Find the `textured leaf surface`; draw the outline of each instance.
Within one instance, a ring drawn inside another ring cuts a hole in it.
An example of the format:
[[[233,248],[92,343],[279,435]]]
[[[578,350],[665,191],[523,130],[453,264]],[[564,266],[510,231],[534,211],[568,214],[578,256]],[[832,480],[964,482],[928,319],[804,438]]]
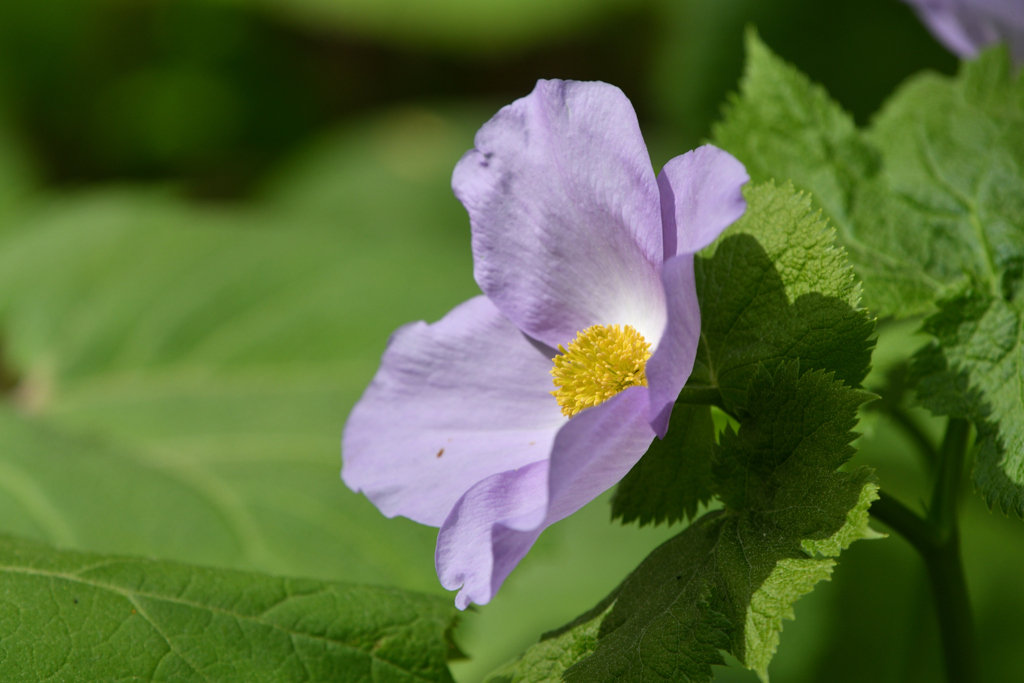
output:
[[[769,182],[744,188],[748,206],[745,215],[695,261],[698,297],[701,305],[701,340],[693,372],[684,391],[719,391],[726,407],[735,413],[745,410],[749,381],[759,364],[799,359],[801,370],[826,369],[850,385],[859,385],[869,371],[875,322],[859,306],[859,289],[842,250],[833,246],[834,234],[811,207],[809,199],[788,186],[780,188]],[[708,406],[688,405],[682,397],[674,409],[666,439],[656,440],[635,468],[619,483],[613,503],[613,517],[621,517],[624,522],[657,523],[695,517],[698,504],[712,497],[710,470],[714,428]]]
[[[969,292],[943,303],[941,310],[926,321],[924,329],[935,336],[937,341],[917,354],[911,369],[919,381],[918,396],[921,403],[937,414],[966,418],[977,425],[979,449],[975,458],[974,481],[991,506],[998,505],[1006,512],[1013,511],[1024,518],[1024,364],[1024,310],[1020,298],[1008,301],[1001,297]]]
[[[6,680],[268,681],[346,681],[403,682],[452,681],[445,662],[448,651],[447,635],[455,616],[449,600],[396,590],[281,578],[171,563],[56,550],[38,543],[4,538],[0,540],[0,604],[3,616],[0,675]]]
[[[484,683],[556,683],[561,680],[564,672],[574,663],[590,655],[596,649],[600,625],[604,612],[573,626],[552,634],[547,634],[537,643],[515,660],[496,670],[487,676]]]
[[[858,385],[869,371],[874,323],[858,306],[859,290],[842,252],[833,246],[834,233],[819,219],[807,198],[787,187],[779,188],[768,182],[745,189],[749,207],[745,215],[697,260],[696,268],[702,319],[701,341],[696,366],[687,386],[719,388],[728,409],[742,408],[746,404],[745,390],[758,363],[800,359],[802,370],[828,369],[850,385]]]
[[[809,199],[788,185],[780,188],[771,182],[745,187],[748,208],[743,217],[695,261],[698,297],[701,305],[701,340],[694,369],[683,392],[718,391],[727,409],[740,413],[746,408],[748,383],[758,364],[800,359],[801,370],[821,369],[836,373],[836,377],[856,387],[869,372],[875,322],[858,306],[860,291],[842,250],[833,246],[834,234],[813,210]],[[649,450],[617,488],[612,516],[644,524],[693,518],[699,503],[710,500],[709,472],[714,431],[708,406],[688,406],[682,396],[675,408],[665,440],[655,440]]]
[[[655,439],[650,448],[638,463],[618,485],[612,501],[612,516],[628,523],[637,520],[641,526],[651,523],[676,522],[685,518],[694,519],[699,504],[708,502],[711,497],[711,468],[715,435],[715,427],[709,406],[692,406],[679,404],[674,407],[670,427],[665,439]]]
[[[818,370],[802,373],[796,361],[768,367],[760,364],[751,382],[747,415],[737,432],[727,426],[716,449],[712,489],[725,505],[725,510],[709,513],[650,555],[616,592],[610,613],[602,620],[596,652],[565,673],[568,681],[711,680],[711,665],[724,663],[719,650],[727,650],[766,679],[768,663],[776,648],[782,619],[792,616],[792,603],[821,579],[829,576],[833,561],[819,555],[835,555],[853,540],[876,536],[867,528],[867,508],[877,489],[869,471],[840,472],[836,470],[851,457],[857,408],[870,396],[834,379],[834,374]]]
[[[839,236],[865,286],[865,301],[877,314],[913,315],[932,311],[937,300],[976,280],[994,282],[1024,254],[1024,139],[1019,132],[1024,125],[1022,80],[1013,73],[1004,50],[990,51],[976,62],[966,63],[956,80],[927,73],[914,78],[896,93],[866,132],[857,130],[849,116],[818,86],[773,54],[751,33],[748,37],[748,64],[739,97],[732,101],[724,121],[715,130],[716,141],[744,161],[753,178],[787,180],[808,191],[838,227]]]
[[[768,679],[767,668],[777,650],[783,625],[783,619],[795,619],[793,604],[802,596],[812,591],[817,582],[830,579],[835,563],[831,558],[813,559],[801,559],[785,558],[778,561],[771,573],[751,596],[744,629],[745,637],[744,646],[745,664],[764,680]]]
[[[884,111],[871,135],[877,145],[892,152],[891,184],[895,193],[910,208],[897,215],[904,225],[934,235],[925,256],[952,275],[967,278],[964,291],[939,302],[939,311],[928,319],[924,329],[933,335],[938,345],[924,352],[914,373],[925,378],[918,390],[919,399],[938,414],[953,414],[974,420],[979,434],[974,481],[989,503],[1024,516],[1024,296],[1021,286],[1024,246],[1024,79],[1010,68],[1004,52],[996,50],[965,66],[957,80],[925,76],[909,84]]]
[[[928,307],[938,285],[916,269],[909,269],[885,247],[885,241],[896,237],[878,235],[879,241],[864,238],[853,218],[853,206],[859,189],[867,179],[876,176],[881,162],[879,153],[863,140],[852,119],[822,88],[775,55],[750,31],[747,36],[747,61],[738,96],[733,97],[726,109],[724,120],[713,128],[716,143],[739,157],[754,180],[792,181],[798,188],[810,191],[815,202],[838,229],[839,236],[866,288],[866,304],[878,313],[912,314]]]
[[[480,115],[443,116],[413,111],[352,129],[302,161],[268,191],[258,210],[190,206],[154,191],[118,190],[49,198],[0,231],[0,327],[7,361],[21,379],[12,396],[19,409],[0,411],[0,528],[81,549],[126,553],[288,574],[439,590],[432,564],[435,532],[403,520],[386,521],[366,500],[345,490],[338,478],[340,430],[348,410],[371,377],[390,331],[412,318],[438,319],[451,305],[473,294],[465,215],[448,188],[452,165],[470,143]]]
[[[927,325],[938,344],[917,358],[918,397],[938,414],[967,416],[976,423],[980,437],[974,480],[989,503],[1024,515],[1024,368],[1021,349],[1024,246],[1024,77],[1011,67],[1006,51],[998,47],[963,65],[956,79],[926,73],[910,79],[887,103],[868,130],[860,131],[824,91],[775,56],[752,33],[748,39],[748,67],[740,91],[715,134],[719,143],[743,160],[754,178],[787,178],[808,191],[839,227],[839,236],[864,284],[865,303],[881,315],[934,314]]]
[[[1024,515],[1024,298],[1021,286],[1024,251],[1024,82],[1010,67],[1005,53],[997,49],[966,65],[956,80],[927,75],[911,82],[888,104],[868,137],[889,154],[888,179],[898,209],[876,219],[885,230],[914,232],[932,237],[919,258],[947,280],[963,280],[962,291],[938,301],[939,311],[930,317],[923,328],[933,335],[938,345],[921,353],[913,373],[923,380],[918,390],[919,399],[936,413],[966,417],[975,422],[980,438],[973,479],[989,504]]]
[[[927,73],[911,79],[889,100],[864,138],[883,153],[883,172],[879,183],[868,188],[858,207],[857,220],[864,234],[874,239],[888,236],[886,243],[906,262],[945,284],[982,283],[996,289],[1007,270],[1019,271],[1024,254],[1024,117],[1024,82],[1012,69],[1005,51],[997,50],[965,64],[955,80]]]

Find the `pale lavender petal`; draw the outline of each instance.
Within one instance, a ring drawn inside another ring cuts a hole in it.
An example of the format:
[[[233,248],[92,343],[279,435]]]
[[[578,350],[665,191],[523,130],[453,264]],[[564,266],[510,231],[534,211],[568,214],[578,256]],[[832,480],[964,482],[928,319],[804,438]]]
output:
[[[464,610],[471,602],[486,604],[493,596],[512,567],[507,567],[500,579],[496,579],[496,566],[514,565],[524,557],[542,530],[540,526],[547,509],[549,461],[543,460],[517,469],[496,474],[478,483],[457,502],[439,532],[435,558],[435,562],[440,583],[449,590],[461,589],[456,598],[456,607]],[[506,543],[499,549],[494,547],[494,539],[515,524],[527,532],[516,531],[511,550]]]
[[[662,275],[667,302],[668,322],[659,344],[646,366],[650,394],[649,417],[653,428],[661,438],[666,434],[672,405],[692,371],[699,341],[700,313],[693,268],[693,254],[712,242],[730,225],[742,216],[746,208],[741,187],[750,180],[744,166],[730,154],[711,145],[705,145],[669,161],[658,176],[665,238],[666,257]]]
[[[595,324],[631,324],[650,341],[656,341],[665,325],[664,299],[659,274],[663,251],[657,184],[632,106],[619,89],[603,83],[540,81],[532,93],[499,111],[476,135],[475,148],[462,157],[453,172],[452,189],[468,210],[472,227],[475,276],[480,287],[521,330],[551,346],[569,343],[580,330]]]
[[[483,296],[462,303],[436,324],[414,323],[397,330],[384,353],[378,373],[348,418],[343,438],[343,480],[352,490],[361,491],[387,516],[403,515],[423,524],[439,527],[460,497],[475,484],[491,475],[547,458],[557,432],[566,421],[553,397],[550,373],[553,351],[526,337]]]
[[[648,361],[646,368],[650,397],[648,416],[651,426],[660,438],[667,433],[672,406],[692,371],[699,342],[701,322],[700,309],[696,291],[693,254],[684,254],[666,259],[662,274],[669,308],[669,321],[658,348]]]
[[[666,259],[679,254],[695,253],[713,242],[723,230],[741,217],[747,206],[740,188],[750,180],[745,167],[731,154],[711,145],[705,145],[670,160],[663,168],[658,177]]]
[[[577,511],[620,480],[635,464],[646,451],[654,437],[647,420],[647,388],[633,386],[602,404],[582,411],[563,426],[554,442],[550,462],[541,462],[493,476],[472,488],[455,506],[439,532],[436,559],[438,574],[443,586],[450,590],[461,589],[455,604],[462,610],[470,603],[485,604],[491,599],[512,570],[525,555],[545,528]]]
[[[964,58],[974,57],[983,48],[998,42],[1005,42],[1009,47],[1015,63],[1024,63],[1024,3],[1020,0],[905,0],[916,12],[935,37],[953,53]]]

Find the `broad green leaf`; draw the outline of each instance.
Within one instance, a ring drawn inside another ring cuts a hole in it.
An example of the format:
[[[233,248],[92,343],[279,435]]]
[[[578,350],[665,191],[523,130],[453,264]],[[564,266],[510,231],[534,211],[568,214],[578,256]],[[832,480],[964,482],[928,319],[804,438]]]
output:
[[[1019,271],[1024,254],[1024,109],[1024,81],[1013,70],[1005,50],[993,50],[974,61],[965,63],[956,79],[925,73],[910,80],[887,102],[864,138],[883,153],[881,182],[868,187],[855,215],[863,235],[876,239],[890,234],[889,241],[901,248],[901,260],[945,284],[977,283],[997,291],[1007,270]]]
[[[669,431],[664,439],[655,439],[647,453],[617,486],[612,503],[612,518],[620,518],[624,524],[637,520],[641,526],[648,524],[673,523],[685,518],[694,519],[700,504],[706,504],[711,498],[711,467],[715,434],[715,427],[709,406],[692,406],[680,404],[674,406]]]
[[[995,288],[1006,270],[1012,270],[1024,254],[1024,140],[1019,132],[1024,126],[1024,88],[1003,50],[988,51],[978,61],[965,64],[956,80],[928,73],[913,78],[892,97],[867,131],[858,131],[850,118],[823,90],[773,54],[751,33],[748,37],[748,64],[741,88],[715,132],[716,141],[742,159],[755,179],[791,179],[799,188],[807,189],[838,227],[839,237],[865,286],[865,303],[878,314],[912,315],[932,312],[937,301],[976,281]]]
[[[849,385],[859,385],[869,370],[874,322],[858,305],[859,291],[842,251],[833,246],[834,235],[811,207],[809,200],[788,186],[780,188],[770,183],[746,187],[747,213],[696,260],[696,272],[702,319],[701,344],[688,387],[717,387],[730,410],[744,405],[747,386],[758,362],[800,359],[802,370],[827,369]]]
[[[926,73],[909,80],[887,103],[868,130],[860,132],[822,90],[775,56],[752,34],[748,37],[749,61],[740,94],[716,131],[717,141],[745,161],[754,177],[787,177],[814,194],[814,198],[837,223],[840,237],[865,285],[865,302],[879,314],[934,314],[927,326],[939,344],[921,354],[914,375],[922,381],[917,396],[937,414],[967,416],[975,422],[980,438],[974,479],[989,503],[1024,514],[1024,412],[1020,293],[1024,260],[1024,79],[1011,65],[1006,50],[998,47],[963,65],[956,79]]]
[[[58,550],[30,541],[0,538],[0,630],[3,634],[0,674],[4,680],[98,681],[103,680],[238,682],[332,681],[417,682],[452,681],[446,664],[455,612],[446,599],[387,589],[203,568],[177,563]]]
[[[1024,518],[1024,363],[1024,305],[1019,297],[1010,300],[972,291],[944,302],[940,311],[926,320],[923,330],[935,336],[936,341],[915,355],[912,371],[918,381],[918,400],[935,414],[969,419],[976,424],[978,449],[974,470],[974,481],[990,506],[998,505],[1006,512],[1012,511]]]
[[[748,29],[746,40],[747,60],[738,95],[730,96],[722,121],[715,126],[713,132],[717,143],[737,156],[746,166],[755,181],[775,178],[780,183],[791,179],[798,187],[812,191],[814,198],[836,224],[846,228],[850,198],[858,182],[877,170],[877,153],[863,142],[851,116],[832,100],[825,90],[771,52],[752,29]]]
[[[484,683],[556,683],[561,680],[564,673],[571,665],[590,655],[597,646],[598,634],[602,619],[606,615],[607,610],[577,624],[543,636],[540,642],[530,648],[519,657],[496,670],[487,676]]]
[[[802,548],[815,557],[779,560],[772,572],[751,597],[744,629],[744,644],[745,664],[764,680],[768,679],[767,669],[778,648],[784,619],[795,620],[794,604],[800,597],[812,591],[817,582],[830,579],[836,561],[832,560],[856,540],[881,538],[885,536],[870,528],[868,511],[872,502],[878,499],[878,485],[869,482],[862,488],[857,504],[847,512],[846,522],[832,537],[822,540],[803,540]]]
[[[646,454],[617,487],[612,516],[642,523],[693,519],[699,503],[711,499],[710,468],[714,430],[708,405],[688,405],[692,393],[718,392],[727,408],[737,413],[745,410],[747,386],[758,364],[799,359],[802,370],[825,369],[850,385],[859,385],[869,371],[875,323],[859,305],[860,289],[842,250],[833,246],[834,234],[811,207],[809,199],[788,186],[780,188],[769,182],[744,188],[749,207],[743,217],[698,258],[695,265],[702,320],[701,341],[693,373],[675,408],[666,439],[654,441]]]
[[[798,188],[810,191],[815,202],[837,228],[840,242],[845,246],[860,279],[865,283],[865,303],[878,314],[911,315],[927,309],[941,286],[916,268],[907,268],[889,243],[901,237],[894,235],[874,235],[854,220],[853,213],[859,190],[867,180],[876,176],[881,162],[879,152],[864,141],[851,116],[829,97],[826,91],[771,52],[751,29],[746,38],[747,61],[738,96],[731,96],[722,121],[713,127],[715,143],[739,157],[755,181],[774,179],[779,182],[792,181]]]
[[[416,318],[436,319],[455,303],[474,294],[465,215],[449,188],[451,167],[471,141],[479,116],[431,114],[443,133],[409,136],[408,116],[401,113],[383,121],[356,126],[290,172],[294,179],[330,167],[336,182],[305,193],[299,202],[287,176],[266,190],[263,203],[247,208],[188,205],[162,193],[122,188],[51,198],[18,212],[21,219],[0,234],[0,332],[7,361],[20,380],[12,395],[18,409],[0,412],[0,466],[9,484],[0,487],[1,528],[82,549],[133,553],[247,569],[439,590],[432,564],[435,531],[404,520],[386,520],[363,498],[346,490],[338,478],[340,434],[347,412],[371,378],[390,332]],[[413,169],[395,167],[395,146],[405,146]]]
[[[956,80],[924,76],[907,85],[884,110],[871,134],[877,145],[892,152],[890,183],[896,196],[910,209],[894,215],[903,219],[901,227],[936,235],[925,258],[965,281],[962,292],[939,301],[939,310],[925,323],[925,330],[933,335],[938,345],[923,352],[914,371],[923,380],[917,391],[920,400],[938,414],[962,416],[975,421],[979,436],[974,475],[976,484],[989,503],[1024,516],[1024,350],[1021,339],[1024,331],[1024,307],[1020,285],[1024,252],[1024,94],[1024,80],[1011,68],[1005,51],[994,50],[966,65]]]
[[[878,537],[867,526],[867,510],[878,489],[869,470],[837,471],[851,456],[857,408],[870,396],[834,379],[834,374],[818,370],[800,373],[799,361],[769,366],[760,364],[751,382],[747,415],[737,432],[728,426],[716,448],[713,489],[726,509],[709,513],[650,555],[611,597],[612,607],[601,623],[596,651],[566,671],[566,681],[712,680],[711,665],[725,663],[719,650],[726,650],[767,680],[767,666],[777,646],[783,618],[792,617],[792,603],[832,571],[832,557],[856,539]]]

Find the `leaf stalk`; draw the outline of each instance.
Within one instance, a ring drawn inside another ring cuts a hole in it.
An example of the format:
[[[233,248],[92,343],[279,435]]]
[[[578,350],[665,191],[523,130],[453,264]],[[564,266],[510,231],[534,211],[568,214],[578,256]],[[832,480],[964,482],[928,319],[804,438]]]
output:
[[[905,538],[922,555],[929,578],[936,608],[948,683],[979,683],[980,679],[973,618],[960,551],[958,516],[959,501],[971,427],[967,421],[959,418],[950,418],[939,455],[935,486],[927,518],[923,518],[883,491],[871,510],[871,514]]]
[[[899,406],[890,407],[886,412],[896,425],[900,427],[911,440],[923,458],[929,470],[934,470],[940,456],[938,451],[933,444],[931,440],[920,427],[907,410]]]

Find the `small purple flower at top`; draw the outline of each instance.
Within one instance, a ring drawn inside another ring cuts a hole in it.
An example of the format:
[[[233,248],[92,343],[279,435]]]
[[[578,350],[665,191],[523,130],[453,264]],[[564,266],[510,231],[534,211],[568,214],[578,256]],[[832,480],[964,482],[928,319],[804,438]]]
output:
[[[936,38],[960,58],[973,58],[983,48],[1002,41],[1009,47],[1014,63],[1020,65],[1024,60],[1024,0],[904,0],[911,5]]]
[[[701,327],[692,257],[746,211],[741,188],[749,179],[743,165],[727,153],[709,145],[670,160],[656,179],[631,103],[618,88],[599,82],[539,81],[533,93],[500,110],[476,135],[475,146],[457,163],[451,185],[470,216],[475,279],[485,294],[460,304],[435,324],[411,323],[394,332],[374,379],[350,415],[343,437],[343,480],[352,490],[364,492],[386,516],[402,515],[439,529],[435,560],[441,585],[458,592],[457,607],[487,603],[546,527],[576,511],[619,481],[668,427],[671,408],[693,367]]]

